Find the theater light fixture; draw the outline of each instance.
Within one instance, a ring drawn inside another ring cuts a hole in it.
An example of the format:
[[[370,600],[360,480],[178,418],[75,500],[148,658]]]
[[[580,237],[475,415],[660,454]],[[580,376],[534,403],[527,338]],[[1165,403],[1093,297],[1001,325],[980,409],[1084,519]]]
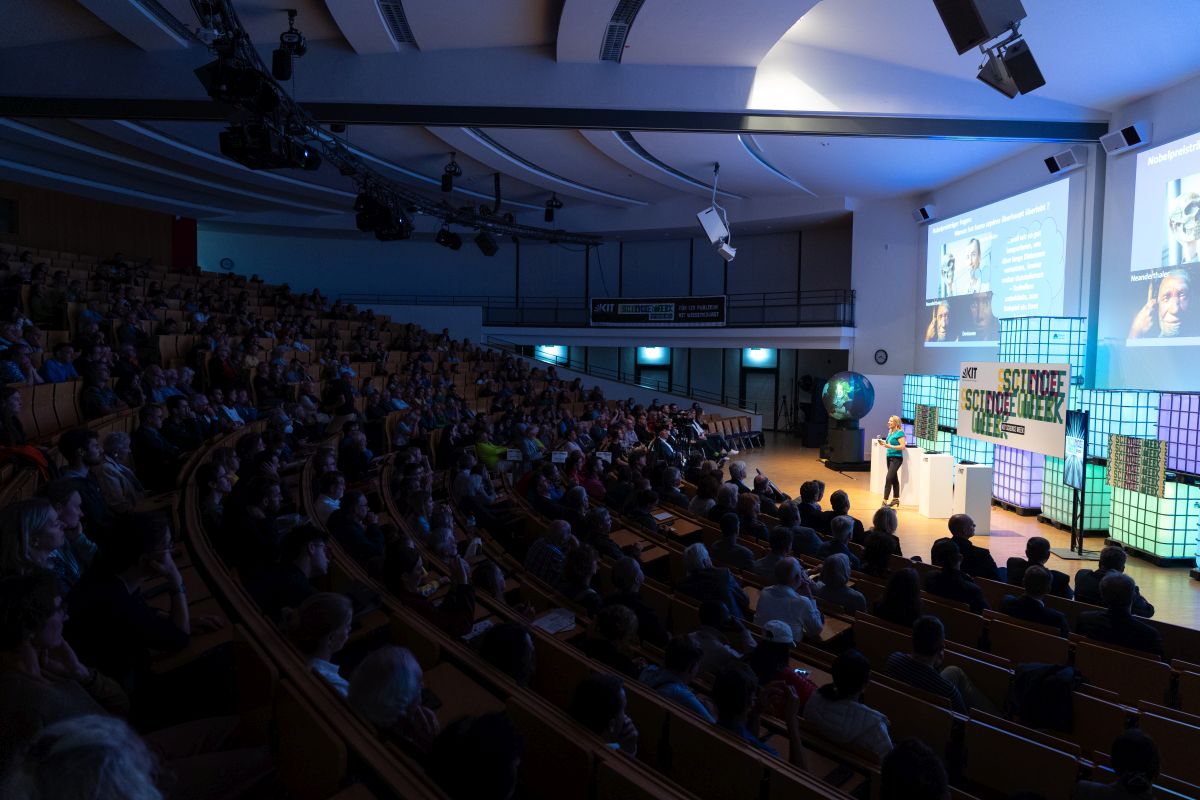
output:
[[[717,197],[719,173],[719,163],[714,163],[713,176],[712,197],[711,206],[697,213],[697,217],[711,244],[715,245],[718,255],[726,262],[732,261],[736,256],[736,249],[730,243],[731,235],[727,214],[724,208],[717,203]]]
[[[476,245],[483,254],[488,257],[494,256],[499,248],[493,237],[485,231],[480,231],[474,240]]]
[[[435,238],[435,242],[440,245],[455,251],[459,250],[462,246],[462,239],[458,234],[451,232],[447,226],[443,225],[436,234]]]
[[[563,208],[563,203],[557,199],[556,194],[552,194],[552,198],[546,202],[545,206],[544,219],[545,222],[550,223],[554,222],[555,212],[557,210]]]
[[[272,74],[276,80],[286,81],[291,79],[293,71],[293,58],[303,57],[307,51],[306,39],[300,31],[296,29],[294,22],[298,12],[294,9],[285,9],[288,16],[288,30],[281,33],[279,39],[280,45],[272,54]]]
[[[445,165],[441,180],[441,191],[445,193],[452,192],[454,178],[462,176],[462,171],[455,159],[456,153],[452,152],[450,155],[450,161]]]
[[[1003,39],[989,46],[979,47],[985,58],[976,78],[1012,99],[1018,94],[1027,94],[1045,85],[1045,80],[1027,43],[1019,34],[1017,25],[1013,24]]]

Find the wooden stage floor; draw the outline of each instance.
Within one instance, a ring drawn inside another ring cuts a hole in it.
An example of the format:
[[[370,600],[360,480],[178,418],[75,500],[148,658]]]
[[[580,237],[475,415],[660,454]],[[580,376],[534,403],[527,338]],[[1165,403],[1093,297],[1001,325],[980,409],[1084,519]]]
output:
[[[735,458],[747,461],[749,475],[753,476],[755,467],[762,469],[783,491],[798,498],[800,483],[810,479],[820,479],[826,483],[825,508],[830,493],[841,488],[850,495],[852,513],[870,527],[872,515],[883,499],[869,490],[869,472],[840,474],[827,468],[818,460],[818,451],[801,447],[797,439],[778,434],[767,433],[767,447],[743,452]],[[1126,571],[1137,583],[1142,593],[1156,608],[1155,619],[1200,629],[1200,581],[1192,580],[1186,567],[1161,568],[1131,556]],[[974,537],[975,544],[990,549],[998,565],[1003,566],[1010,556],[1023,556],[1026,539],[1035,536],[1047,537],[1053,547],[1069,547],[1069,533],[1038,522],[1035,517],[1023,517],[993,505],[991,534]],[[918,513],[915,506],[902,506],[898,509],[900,526],[898,533],[906,556],[918,555],[928,563],[931,545],[938,538],[948,535],[946,521],[925,518]],[[1079,568],[1094,567],[1094,562],[1068,561],[1052,555],[1049,565],[1072,576]],[[1087,548],[1097,550],[1103,545],[1099,538],[1088,538]]]

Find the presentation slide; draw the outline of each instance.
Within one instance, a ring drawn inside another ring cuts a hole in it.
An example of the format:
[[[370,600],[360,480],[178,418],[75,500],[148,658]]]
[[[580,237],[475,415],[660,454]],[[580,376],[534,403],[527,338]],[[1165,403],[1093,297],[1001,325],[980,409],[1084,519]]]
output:
[[[999,340],[999,318],[1028,316],[1059,316],[1063,312],[1069,179],[1064,179],[928,226],[927,241],[926,329],[923,337],[926,347],[962,347],[996,345]]]
[[[1125,292],[1124,312],[1130,321],[1126,344],[1134,346],[1200,345],[1200,323],[1195,312],[1189,310],[1193,283],[1200,268],[1200,137],[1199,133],[1138,154],[1135,182],[1130,284]]]

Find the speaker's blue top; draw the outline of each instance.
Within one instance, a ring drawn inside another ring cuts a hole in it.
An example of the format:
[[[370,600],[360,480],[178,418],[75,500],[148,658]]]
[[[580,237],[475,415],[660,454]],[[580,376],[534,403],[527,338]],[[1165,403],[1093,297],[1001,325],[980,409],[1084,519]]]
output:
[[[905,448],[899,444],[904,435],[903,429],[890,432],[887,436],[886,440],[888,448],[887,454],[888,458],[903,457]]]

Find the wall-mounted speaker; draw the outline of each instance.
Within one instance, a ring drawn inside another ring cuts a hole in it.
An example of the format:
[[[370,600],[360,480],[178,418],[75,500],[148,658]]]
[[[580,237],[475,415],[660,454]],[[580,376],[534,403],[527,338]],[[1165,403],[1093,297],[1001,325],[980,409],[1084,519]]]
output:
[[[1087,160],[1087,149],[1077,145],[1043,160],[1050,174],[1057,174],[1084,166]]]
[[[912,212],[914,220],[918,224],[927,222],[931,220],[935,217],[935,206],[931,204],[917,208]]]
[[[1151,127],[1149,123],[1138,122],[1109,133],[1100,137],[1100,142],[1107,154],[1112,155],[1146,145],[1150,140]]]
[[[959,55],[963,54],[1000,35],[1027,16],[1020,0],[932,0]]]

